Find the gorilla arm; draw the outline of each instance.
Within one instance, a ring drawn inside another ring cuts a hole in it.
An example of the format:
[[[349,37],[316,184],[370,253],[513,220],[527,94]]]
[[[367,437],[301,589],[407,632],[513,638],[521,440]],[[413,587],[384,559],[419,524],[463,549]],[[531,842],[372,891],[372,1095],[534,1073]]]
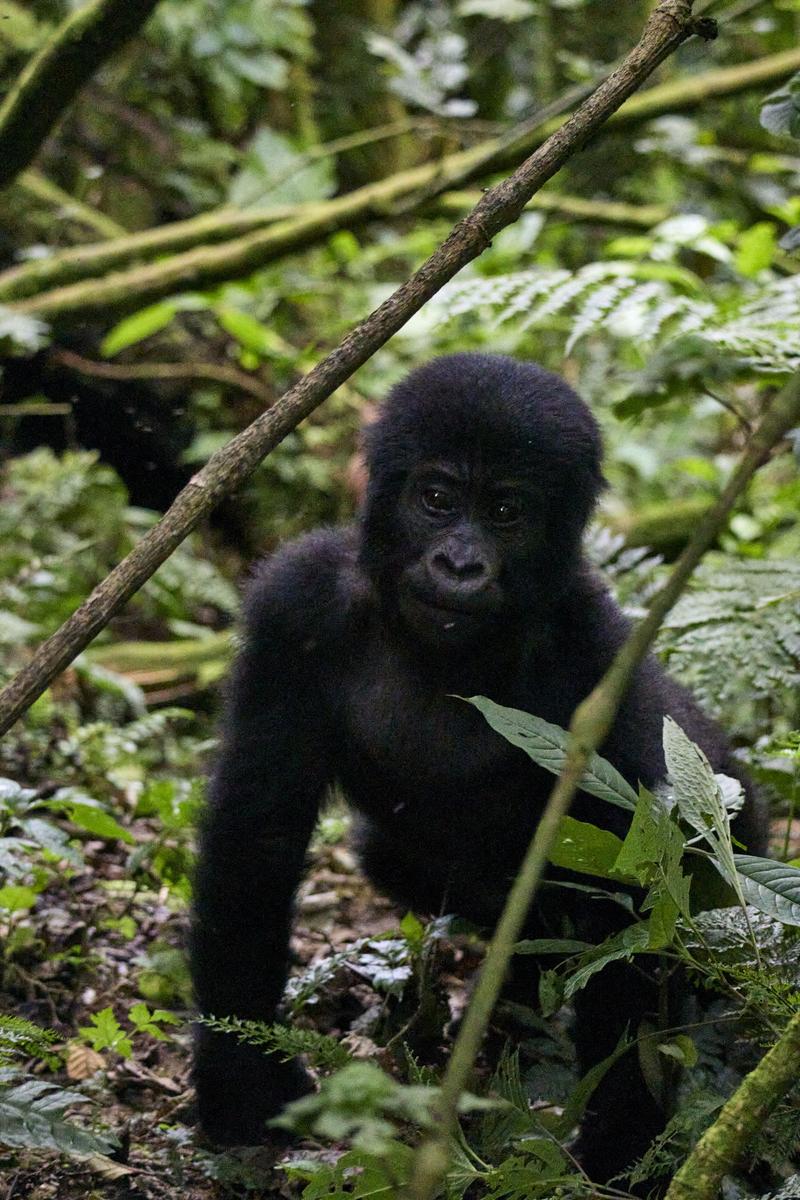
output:
[[[273,1021],[285,984],[293,897],[302,872],[307,846],[329,777],[328,723],[322,716],[317,664],[319,639],[308,637],[322,583],[317,565],[299,560],[297,544],[290,554],[277,555],[251,589],[247,609],[246,638],[231,682],[222,748],[212,783],[210,803],[202,834],[196,880],[191,957],[196,1000],[202,1014]],[[265,1120],[310,1086],[299,1062],[286,1063],[225,1033],[198,1026],[194,1070],[201,1126],[215,1140],[223,1144],[251,1143],[263,1139]]]

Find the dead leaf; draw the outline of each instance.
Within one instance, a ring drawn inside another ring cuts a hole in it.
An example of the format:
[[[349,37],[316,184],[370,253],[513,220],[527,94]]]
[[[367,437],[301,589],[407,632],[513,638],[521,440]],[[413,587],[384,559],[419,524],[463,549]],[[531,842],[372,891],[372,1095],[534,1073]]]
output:
[[[83,1042],[73,1040],[68,1043],[66,1054],[66,1069],[68,1077],[76,1082],[88,1079],[97,1071],[106,1068],[106,1062],[102,1055]]]

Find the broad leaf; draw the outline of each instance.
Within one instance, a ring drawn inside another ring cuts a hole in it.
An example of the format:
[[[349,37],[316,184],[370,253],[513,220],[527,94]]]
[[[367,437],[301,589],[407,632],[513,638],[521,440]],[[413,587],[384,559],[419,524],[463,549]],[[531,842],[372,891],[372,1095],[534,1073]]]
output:
[[[663,737],[665,757],[670,780],[673,785],[675,798],[681,817],[705,840],[713,851],[715,864],[725,880],[735,891],[741,902],[741,894],[735,866],[728,814],[723,804],[719,783],[704,753],[670,717],[664,717]]]
[[[592,944],[580,940],[565,938],[523,939],[514,946],[514,953],[526,955],[542,955],[551,954],[568,955],[585,952],[594,948]]]
[[[65,1153],[83,1155],[108,1152],[116,1143],[112,1136],[98,1134],[82,1128],[64,1116],[65,1110],[75,1103],[86,1103],[86,1097],[77,1091],[67,1090],[40,1080],[31,1079],[13,1087],[0,1089],[0,1141],[8,1146],[55,1150]]]
[[[586,822],[579,821],[569,816],[561,818],[556,839],[548,854],[548,859],[553,865],[581,873],[619,880],[620,876],[613,869],[622,849],[622,840],[613,833]]]
[[[524,750],[536,764],[557,776],[561,773],[566,757],[569,734],[561,727],[516,709],[499,705],[482,695],[465,698],[478,709],[492,728],[512,744]],[[610,763],[595,753],[591,755],[587,769],[580,781],[580,789],[626,810],[633,811],[637,800],[636,792]]]
[[[764,913],[787,925],[800,926],[800,869],[787,864],[754,856],[736,854],[734,860],[742,893],[746,901]]]

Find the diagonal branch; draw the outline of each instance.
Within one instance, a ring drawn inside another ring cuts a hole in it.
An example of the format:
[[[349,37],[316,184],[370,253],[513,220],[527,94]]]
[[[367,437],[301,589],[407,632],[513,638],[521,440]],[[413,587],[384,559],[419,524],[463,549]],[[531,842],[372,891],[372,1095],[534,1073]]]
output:
[[[53,127],[79,91],[97,69],[137,32],[155,8],[158,0],[91,0],[84,7],[70,14],[25,67],[0,108],[0,188],[7,186],[34,158]]]
[[[622,64],[573,115],[509,177],[492,188],[416,273],[345,337],[344,341],[283,396],[277,403],[216,453],[182,491],[162,519],[39,649],[30,661],[0,693],[0,733],[6,731],[46,687],[100,631],[211,509],[243,482],[278,443],[366,361],[467,263],[478,257],[500,230],[515,220],[531,197],[609,117],[674,49],[694,32],[691,0],[660,0],[648,21],[641,38]]]

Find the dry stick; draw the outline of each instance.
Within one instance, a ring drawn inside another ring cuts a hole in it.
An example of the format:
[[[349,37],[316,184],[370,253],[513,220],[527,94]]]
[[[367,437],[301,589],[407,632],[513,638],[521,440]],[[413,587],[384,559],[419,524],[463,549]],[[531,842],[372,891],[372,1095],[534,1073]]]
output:
[[[5,303],[34,294],[14,308],[61,324],[133,309],[183,290],[205,288],[251,272],[289,253],[309,246],[341,228],[355,228],[371,219],[395,214],[400,201],[408,210],[410,197],[416,196],[415,204],[426,202],[431,196],[510,162],[505,139],[491,139],[485,143],[396,174],[329,201],[307,204],[293,210],[221,210],[97,246],[73,249],[36,263],[26,264],[0,275],[0,297]],[[637,122],[665,111],[675,112],[710,99],[761,86],[784,77],[800,67],[799,48],[739,66],[712,71],[651,88],[634,97],[614,115],[613,124]],[[511,137],[518,157],[555,130],[552,122],[524,138],[515,131]],[[127,270],[116,270],[139,258],[149,260],[157,253],[173,256]]]
[[[157,0],[93,0],[69,15],[25,67],[0,108],[0,188],[7,186],[35,157],[47,136],[71,101],[100,65],[111,57],[146,21],[156,6]]]
[[[167,381],[201,380],[217,383],[227,387],[232,387],[251,395],[263,405],[270,405],[275,397],[262,380],[230,365],[196,361],[170,362],[151,362],[136,364],[115,364],[90,360],[69,350],[55,350],[50,356],[51,360],[78,374],[90,377],[118,381],[152,380]]]
[[[674,1178],[664,1200],[716,1200],[724,1177],[738,1166],[748,1145],[761,1129],[766,1119],[800,1076],[800,1013],[793,1016],[781,1036],[753,1071],[748,1074],[721,1110],[716,1120],[706,1131]]]
[[[621,65],[559,130],[508,178],[489,190],[471,214],[456,225],[447,239],[419,269],[284,396],[214,455],[178,496],[166,514],[53,635],[40,646],[28,664],[0,691],[0,734],[8,729],[61,670],[83,649],[213,507],[247,478],[266,455],[417,312],[459,269],[482,253],[498,231],[515,220],[532,195],[676,47],[694,32],[690,0],[660,0],[648,21],[640,41]]]
[[[680,595],[699,560],[720,534],[736,501],[755,472],[768,458],[772,449],[800,419],[800,373],[781,392],[758,427],[723,493],[698,527],[663,587],[654,596],[646,617],[636,625],[604,676],[573,714],[566,760],[501,913],[469,1007],[461,1025],[444,1079],[434,1132],[420,1146],[415,1157],[410,1190],[414,1200],[431,1200],[445,1176],[450,1158],[450,1141],[456,1126],[459,1100],[467,1085],[509,962],[552,849],[562,817],[566,814],[590,757],[606,738],[635,669],[649,648],[661,624]]]

